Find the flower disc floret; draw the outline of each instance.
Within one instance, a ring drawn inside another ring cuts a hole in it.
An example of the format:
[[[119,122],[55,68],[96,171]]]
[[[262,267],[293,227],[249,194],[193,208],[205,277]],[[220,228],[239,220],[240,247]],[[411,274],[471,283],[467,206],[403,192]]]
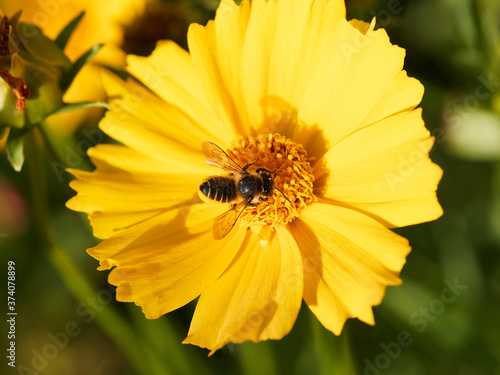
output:
[[[230,151],[241,165],[249,163],[254,163],[249,169],[249,173],[263,168],[271,172],[274,177],[274,191],[267,201],[261,203],[255,207],[249,208],[243,212],[241,218],[248,223],[257,233],[263,226],[267,226],[274,230],[278,226],[284,226],[297,218],[304,209],[316,200],[313,192],[314,174],[306,151],[303,146],[279,134],[271,134],[265,135],[261,134],[254,137],[240,137],[235,140]]]

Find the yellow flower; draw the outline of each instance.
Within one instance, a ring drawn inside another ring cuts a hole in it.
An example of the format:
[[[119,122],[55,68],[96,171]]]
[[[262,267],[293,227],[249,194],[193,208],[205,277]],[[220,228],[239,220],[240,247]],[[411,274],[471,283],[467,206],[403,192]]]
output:
[[[222,0],[214,20],[205,26],[191,25],[188,36],[190,54],[171,42],[160,42],[151,57],[128,56],[128,71],[140,79],[148,91],[132,80],[125,82],[109,75],[104,81],[113,106],[100,123],[101,129],[124,145],[100,145],[88,151],[96,168],[95,172],[71,171],[78,178],[70,185],[79,193],[67,203],[71,209],[88,213],[96,236],[105,240],[88,252],[100,262],[100,270],[112,269],[108,281],[117,287],[117,300],[140,304],[147,318],[154,319],[199,298],[186,342],[215,351],[229,342],[256,341],[281,338],[291,330],[303,300],[326,328],[339,335],[347,318],[355,318],[374,325],[372,306],[380,304],[387,286],[401,284],[398,275],[411,248],[406,240],[387,229],[433,220],[443,214],[435,194],[442,172],[427,156],[434,142],[423,122],[420,109],[415,109],[424,93],[422,85],[402,71],[405,50],[391,44],[385,31],[359,21],[346,22],[344,2],[337,0],[254,0],[235,5],[232,0]],[[224,169],[208,164],[228,164],[230,158],[249,174],[233,173],[233,179],[264,174],[267,168],[275,188],[270,195],[256,194],[238,218],[229,203],[209,203],[199,184],[212,176],[232,177]],[[227,211],[238,219],[232,229],[232,219],[219,219]]]

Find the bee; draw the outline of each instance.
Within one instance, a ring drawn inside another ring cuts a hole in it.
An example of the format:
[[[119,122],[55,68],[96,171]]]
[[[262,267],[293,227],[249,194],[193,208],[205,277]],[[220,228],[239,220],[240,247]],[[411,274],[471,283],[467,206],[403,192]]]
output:
[[[267,201],[269,196],[272,195],[274,188],[274,177],[271,171],[264,168],[259,168],[254,172],[251,173],[246,170],[252,165],[256,163],[258,159],[251,163],[246,164],[242,167],[217,145],[211,142],[203,142],[201,146],[202,153],[207,163],[218,167],[230,172],[228,176],[212,176],[205,179],[199,186],[199,196],[204,202],[213,201],[224,203],[233,203],[232,207],[227,211],[215,219],[213,226],[213,234],[215,239],[222,239],[230,232],[235,225],[238,219],[247,207],[255,207],[262,202]]]

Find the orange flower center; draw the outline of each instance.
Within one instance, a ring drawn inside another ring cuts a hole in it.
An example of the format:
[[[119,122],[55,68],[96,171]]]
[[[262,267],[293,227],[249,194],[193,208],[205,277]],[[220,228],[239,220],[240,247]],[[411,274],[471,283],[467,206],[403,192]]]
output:
[[[271,134],[267,135],[259,135],[255,137],[240,137],[235,140],[232,147],[229,151],[230,155],[240,164],[254,163],[247,170],[251,173],[260,168],[270,171],[274,181],[274,190],[267,200],[254,207],[248,207],[241,215],[242,220],[246,221],[253,230],[258,232],[265,226],[273,229],[277,226],[285,225],[297,217],[305,208],[316,200],[313,191],[314,175],[305,148],[300,144],[294,142],[279,134]]]

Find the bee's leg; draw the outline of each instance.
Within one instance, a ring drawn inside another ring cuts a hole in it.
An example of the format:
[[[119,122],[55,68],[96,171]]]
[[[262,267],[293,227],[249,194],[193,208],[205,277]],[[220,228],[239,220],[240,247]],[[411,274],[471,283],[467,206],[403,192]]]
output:
[[[263,196],[259,197],[259,199],[261,202],[268,201],[268,197],[261,197]]]
[[[259,158],[257,158],[254,162],[248,163],[241,169],[244,171],[246,171],[246,169],[257,162]]]

